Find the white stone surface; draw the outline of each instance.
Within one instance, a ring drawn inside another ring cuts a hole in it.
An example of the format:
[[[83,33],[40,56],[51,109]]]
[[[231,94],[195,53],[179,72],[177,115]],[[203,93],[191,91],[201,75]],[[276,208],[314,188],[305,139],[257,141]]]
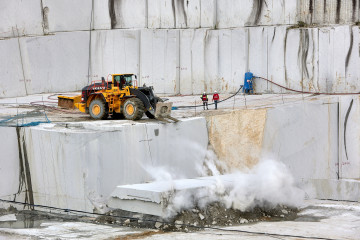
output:
[[[248,28],[249,33],[248,42],[249,46],[248,47],[248,66],[247,70],[251,72],[256,76],[260,76],[266,78],[268,78],[267,74],[268,70],[268,64],[269,60],[268,57],[267,42],[268,44],[267,37],[267,27],[258,27],[254,28]],[[254,81],[254,87],[256,92],[261,92],[265,89],[267,89],[268,84],[262,80],[258,81]],[[244,75],[243,78],[244,80]]]
[[[10,39],[6,40],[0,40],[0,66],[1,64],[0,73],[0,97],[11,97],[22,96],[26,95],[25,81],[28,79],[24,79],[22,63],[20,50],[19,45],[19,39]]]
[[[109,1],[98,0],[94,0],[94,9],[93,23],[92,25],[94,29],[111,29],[111,21],[109,7]],[[89,26],[90,28],[90,23]]]
[[[162,0],[148,0],[147,3],[147,27],[151,29],[156,28],[191,28],[208,27],[212,28],[215,26],[216,12],[216,0],[196,0],[184,1]]]
[[[109,74],[118,73],[133,73],[139,76],[140,68],[139,58],[140,56],[140,31],[136,30],[106,30],[102,31],[93,31],[92,34],[91,47],[92,45],[91,54],[91,73],[90,80],[99,80],[102,76],[106,79]],[[111,80],[110,76],[109,80]]]
[[[30,0],[26,1],[18,0],[13,0],[9,1],[3,0],[0,3],[0,38],[7,37],[15,37],[29,35],[43,35],[43,27],[42,25],[43,21],[41,5],[42,0]]]
[[[16,214],[10,214],[6,215],[0,216],[0,222],[9,221],[17,221],[17,219],[15,215]]]
[[[216,6],[217,2],[216,0],[200,0],[201,7],[200,9],[201,27],[204,28],[214,28],[216,23],[216,14],[217,10]]]
[[[174,17],[175,11],[175,7],[172,0],[149,0],[148,3],[148,28],[175,28],[176,24],[175,15]]]
[[[20,163],[19,158],[18,139],[16,131],[16,128],[0,127],[0,151],[1,155],[0,160],[0,198],[7,200],[14,200],[14,198],[19,189],[20,179]],[[0,207],[2,203],[1,201]]]
[[[112,24],[112,28],[146,28],[147,23],[146,20],[147,11],[146,7],[147,0],[117,0],[113,1],[108,1],[110,6],[111,2],[115,5],[113,6],[115,14],[115,24]]]
[[[359,69],[360,57],[358,53],[359,49],[359,27],[342,26],[338,26],[334,28],[325,28],[319,29],[319,82],[324,92],[358,92],[360,88],[357,84],[359,80]]]
[[[310,179],[305,181],[301,184],[304,184],[302,188],[306,191],[309,198],[321,199],[332,200],[345,201],[360,202],[360,180],[346,179]]]
[[[261,1],[255,1],[249,0],[245,1],[227,0],[217,0],[217,10],[216,15],[217,19],[216,26],[217,28],[221,28],[238,27],[248,25],[256,24],[255,20],[248,23],[248,19],[252,14],[252,9],[256,7],[255,12],[258,6],[256,2],[263,2]]]
[[[263,147],[262,152],[265,158],[270,157],[284,162],[296,179],[337,179],[338,175],[338,133],[337,124],[338,103],[329,101],[322,103],[312,103],[308,102],[304,103],[298,103],[290,106],[278,107],[273,109],[269,109],[267,113],[267,118],[264,131]]]
[[[25,38],[20,38],[20,43],[25,75],[27,94],[50,92],[63,92],[79,90],[88,84],[88,76],[89,40],[89,32],[69,32],[67,33],[59,33],[49,36]]]
[[[285,52],[285,74],[286,78],[285,81],[287,82],[286,87],[296,90],[301,91],[318,92],[317,79],[317,60],[316,62],[317,54],[317,50],[316,46],[317,40],[317,29],[293,29],[291,30],[287,30],[285,41],[286,41]]]
[[[246,71],[247,43],[247,29],[236,29],[232,30],[222,30],[218,31],[210,30],[184,30],[180,32],[180,94],[201,94],[203,91],[212,92],[216,90],[220,92],[235,92],[243,82],[243,76]]]
[[[267,65],[267,73],[268,79],[277,83],[283,86],[287,85],[285,73],[286,62],[285,61],[285,50],[287,33],[288,33],[287,27],[270,27],[267,29],[268,33],[267,37],[268,47],[268,57],[270,60]],[[284,93],[288,91],[277,86],[273,84],[266,83],[266,89],[263,91],[273,92],[277,92]],[[258,86],[258,82],[263,80],[256,81],[256,86]],[[260,83],[263,87],[265,83]]]
[[[205,83],[205,38],[207,35],[208,30],[200,29],[196,30],[184,30],[180,31],[180,64],[179,68],[180,72],[180,94],[197,94],[204,91]]]
[[[84,0],[43,0],[43,9],[48,8],[43,12],[47,12],[48,28],[48,32],[68,31],[89,30],[90,26],[92,10],[92,1]]]
[[[185,120],[175,124],[147,123],[129,123],[109,121],[78,123],[69,124],[65,127],[49,124],[25,129],[25,138],[30,167],[35,202],[43,205],[90,211],[95,207],[99,207],[111,192],[118,185],[141,183],[151,180],[167,177],[166,173],[171,173],[174,178],[190,178],[198,176],[196,166],[201,165],[204,158],[204,152],[198,150],[206,148],[208,140],[205,119],[201,118]]]
[[[140,57],[140,64],[141,68],[140,77],[140,85],[145,84],[149,86],[154,86],[155,93],[168,94],[174,94],[179,93],[179,68],[178,70],[179,62],[179,31],[175,30],[141,30]]]

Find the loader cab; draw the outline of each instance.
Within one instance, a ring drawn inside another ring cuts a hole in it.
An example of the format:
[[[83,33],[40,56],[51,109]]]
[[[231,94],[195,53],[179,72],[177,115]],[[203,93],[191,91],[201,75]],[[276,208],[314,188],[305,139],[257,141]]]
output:
[[[135,82],[137,78],[136,75],[132,74],[114,74],[113,77],[113,82],[114,86],[119,87],[119,89],[122,89],[127,86],[131,87],[134,86],[134,82]]]

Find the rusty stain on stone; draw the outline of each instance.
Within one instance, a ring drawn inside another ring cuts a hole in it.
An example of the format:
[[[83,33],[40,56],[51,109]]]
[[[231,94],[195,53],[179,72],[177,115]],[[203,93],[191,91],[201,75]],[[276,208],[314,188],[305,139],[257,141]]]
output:
[[[246,110],[235,111],[229,114],[211,116],[207,117],[207,121],[209,138],[210,143],[218,157],[220,161],[225,162],[230,168],[243,169],[247,169],[252,167],[258,163],[262,146],[266,117],[267,109],[252,109]]]

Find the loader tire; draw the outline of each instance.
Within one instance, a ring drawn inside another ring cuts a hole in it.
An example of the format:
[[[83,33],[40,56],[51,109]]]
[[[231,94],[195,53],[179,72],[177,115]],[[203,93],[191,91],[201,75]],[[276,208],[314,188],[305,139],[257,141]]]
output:
[[[89,113],[92,118],[96,120],[105,119],[109,116],[108,115],[106,108],[105,102],[99,99],[94,99],[96,100],[91,101],[89,108]]]
[[[137,98],[131,98],[127,100],[124,102],[123,113],[126,119],[131,120],[138,120],[142,118],[144,113],[144,109],[145,109],[143,102],[139,99]]]

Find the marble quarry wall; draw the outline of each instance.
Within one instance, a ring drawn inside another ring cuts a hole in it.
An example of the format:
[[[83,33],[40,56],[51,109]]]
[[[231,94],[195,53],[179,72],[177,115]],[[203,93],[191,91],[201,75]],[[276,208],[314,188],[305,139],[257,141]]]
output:
[[[8,2],[3,0],[0,4],[0,64],[5,67],[0,68],[0,97],[15,97],[38,93],[76,91],[95,80],[112,73],[136,73],[139,77],[139,84],[153,85],[157,94],[198,94],[204,91],[211,92],[215,90],[225,93],[235,92],[243,82],[244,72],[251,71],[256,76],[267,78],[283,86],[301,91],[322,92],[358,92],[360,55],[359,26],[354,23],[359,22],[359,1],[311,0],[303,1],[297,0],[247,1],[227,0],[191,0],[187,1],[167,0],[111,0],[107,1],[65,0],[37,0],[25,1],[16,0]],[[255,91],[261,93],[282,93],[287,91],[261,79],[255,79]],[[300,20],[304,25],[297,25]]]

